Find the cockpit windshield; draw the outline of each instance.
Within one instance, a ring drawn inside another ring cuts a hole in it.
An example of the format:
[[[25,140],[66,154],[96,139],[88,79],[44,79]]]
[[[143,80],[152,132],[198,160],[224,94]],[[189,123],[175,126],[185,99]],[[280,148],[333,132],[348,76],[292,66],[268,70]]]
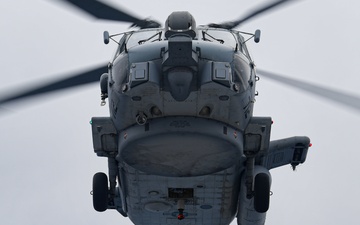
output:
[[[212,42],[222,44],[236,49],[237,45],[237,39],[235,35],[231,31],[219,29],[202,28],[197,29],[197,34],[194,39],[201,41]],[[166,40],[163,33],[163,29],[150,29],[148,30],[142,30],[133,32],[128,34],[128,39],[127,37],[126,45],[127,49],[140,45],[153,42]]]

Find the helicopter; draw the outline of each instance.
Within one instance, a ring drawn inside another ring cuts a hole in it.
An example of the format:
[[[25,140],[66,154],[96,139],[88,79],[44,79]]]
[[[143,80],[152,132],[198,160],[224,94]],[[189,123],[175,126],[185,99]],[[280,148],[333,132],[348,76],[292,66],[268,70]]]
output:
[[[156,126],[155,124],[151,123],[151,121],[155,121],[155,118],[148,118],[148,116],[153,115],[161,117],[160,112],[164,113],[166,110],[162,108],[157,109],[152,106],[148,111],[144,112],[134,115],[135,120],[138,125],[135,125],[135,127],[140,126],[145,129],[147,129],[151,130],[152,125]],[[201,28],[196,28],[203,34],[208,38],[207,42],[216,42],[210,44],[222,45],[227,41],[225,41],[221,44],[221,41],[213,39],[211,36],[216,37],[215,35],[211,35],[211,32],[216,32],[220,30],[222,31],[221,28],[209,28],[204,30],[207,30],[203,33]],[[181,200],[184,200],[184,206],[185,208],[183,214],[185,217],[184,221],[186,221],[186,219],[190,219],[192,218],[190,217],[195,215],[190,215],[189,211],[187,207],[191,198],[187,198],[183,196],[183,198],[174,197],[173,196],[172,201],[177,202],[181,201],[178,204],[182,205]],[[172,97],[178,102],[183,102],[187,104],[186,99],[184,100],[183,98],[187,97],[172,91],[172,89],[169,89],[171,90],[167,92],[169,98]],[[200,116],[208,117],[212,115],[214,115],[214,108],[207,106],[209,108],[203,108],[199,111],[199,115],[204,114]],[[174,122],[172,126],[186,129],[188,127],[188,123],[193,122],[191,121],[183,120]],[[144,47],[149,44],[151,45],[154,44],[158,44],[157,41],[161,42],[158,39],[154,42],[150,39],[142,39],[138,42],[142,42],[141,47]],[[232,133],[235,138],[234,132],[238,132],[238,130],[232,130],[233,128],[231,127],[236,126],[236,124],[226,128],[222,127],[222,131],[224,134],[224,130],[228,130],[226,132],[230,133],[231,135]],[[162,206],[160,202],[154,202],[157,204],[153,205],[150,205],[150,210],[157,207],[164,207],[168,205],[163,205]],[[94,129],[98,129],[98,124],[96,124],[96,118],[94,118],[93,121],[93,127]],[[129,133],[131,131],[125,133],[124,132],[122,136],[127,138],[127,140],[130,140]],[[191,191],[184,188],[183,190],[176,189],[173,191],[179,192],[183,192],[187,191],[191,192]],[[134,86],[130,86],[133,84],[129,83],[129,87],[128,88],[135,90],[136,85]],[[200,55],[202,47],[200,45],[200,53],[197,53],[198,55],[198,60],[202,58],[199,55]],[[159,36],[153,36],[156,38],[160,37],[158,30],[157,30],[155,34]],[[226,65],[225,67],[221,67],[219,70],[223,71],[224,69],[226,72]],[[175,193],[168,190],[168,194],[175,195]],[[108,90],[103,90],[103,95],[107,94]],[[106,154],[108,153],[101,152],[102,150],[99,151],[98,154]],[[134,96],[137,97],[131,100],[133,101],[137,101],[138,97]],[[164,56],[162,57],[165,57],[166,53],[166,45],[165,47]],[[162,172],[162,169],[161,171],[154,172],[152,172],[156,174]],[[253,76],[253,81],[256,81],[256,76]],[[105,76],[102,80],[110,79]],[[171,59],[171,52],[169,52],[169,59]],[[135,65],[137,66],[133,68],[140,67],[143,65]],[[270,119],[266,119],[267,123],[269,123]],[[167,38],[170,39],[168,42],[171,40],[171,35]],[[205,208],[210,206],[206,206],[202,205],[204,209]],[[145,32],[149,30],[143,29],[144,33]],[[192,93],[192,92],[189,93],[191,94],[187,93],[190,97]],[[135,73],[135,75],[138,71],[134,69]],[[197,177],[202,175],[196,174],[196,175]],[[136,34],[136,32],[133,32],[132,35]],[[237,87],[233,87],[235,91]],[[199,189],[201,185],[197,185]],[[145,98],[145,95],[140,97]],[[166,177],[166,175],[162,174],[161,175]],[[154,191],[153,194],[156,194],[156,191]],[[170,64],[170,66],[174,66],[171,63]],[[169,81],[170,85],[171,87],[171,83],[169,79]],[[174,102],[172,100],[169,104]],[[176,108],[180,111],[182,109]],[[106,125],[104,124],[99,124],[104,126]],[[131,52],[130,48],[129,47],[129,52]],[[194,40],[196,40],[196,37],[194,37]],[[192,70],[196,71],[196,68]],[[222,74],[221,77],[225,77]],[[115,108],[111,109],[115,111]],[[96,136],[96,133],[94,133],[94,136]],[[186,178],[186,175],[182,175],[180,176],[185,176]],[[178,215],[180,215],[180,212],[178,212]],[[153,43],[146,43],[148,42],[152,42]],[[142,73],[140,76],[143,77]],[[109,97],[109,102],[110,100],[110,95]],[[237,137],[240,138],[241,135]],[[148,38],[152,37],[148,36]],[[103,99],[101,100],[105,100],[107,99]],[[169,107],[170,109],[173,107]],[[177,117],[180,115],[176,115]],[[146,128],[146,126],[150,127]],[[140,171],[143,169],[139,169]],[[166,36],[165,39],[163,40],[166,40]],[[236,49],[236,45],[235,48],[233,49]],[[226,99],[226,97],[223,98]],[[130,34],[125,34],[128,35]],[[218,42],[220,43],[215,43]],[[209,44],[211,43],[206,43]],[[190,65],[193,66],[195,65]],[[145,68],[141,69],[142,70]],[[174,71],[177,72],[179,71]],[[219,84],[222,85],[224,84]],[[158,114],[160,115],[155,115]],[[253,135],[252,133],[251,136]],[[177,143],[180,144],[182,143]],[[207,186],[206,184],[205,187]]]

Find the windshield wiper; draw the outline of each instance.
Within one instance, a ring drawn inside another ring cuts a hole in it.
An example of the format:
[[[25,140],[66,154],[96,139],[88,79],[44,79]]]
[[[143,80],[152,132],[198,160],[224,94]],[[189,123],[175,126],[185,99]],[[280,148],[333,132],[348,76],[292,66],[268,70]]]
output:
[[[147,39],[145,39],[138,41],[139,46],[140,45],[143,44],[148,41],[152,39],[158,35],[158,38],[152,41],[157,41],[155,40],[160,41],[161,41],[161,37],[162,31],[159,32],[153,35]]]
[[[212,39],[219,42],[221,44],[225,43],[224,42],[224,40],[220,39],[218,39],[209,34],[205,31],[202,31],[203,40],[206,41],[211,41],[210,39],[206,38],[206,35]]]

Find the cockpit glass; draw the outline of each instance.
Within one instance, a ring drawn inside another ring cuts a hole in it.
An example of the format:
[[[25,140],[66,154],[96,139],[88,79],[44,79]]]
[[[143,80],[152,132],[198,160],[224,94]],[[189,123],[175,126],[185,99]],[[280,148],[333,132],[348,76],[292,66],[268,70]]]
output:
[[[237,45],[237,41],[234,35],[230,32],[225,30],[214,29],[203,29],[205,30],[201,30],[200,36],[202,40],[206,41],[215,42],[229,46],[235,49]]]
[[[236,50],[237,46],[237,39],[233,33],[227,30],[217,29],[212,29],[206,28],[208,29],[199,29],[196,39],[204,41],[216,43],[225,45],[231,47]],[[152,29],[150,30],[136,31],[128,34],[128,37],[126,41],[126,48],[129,49],[136,46],[140,45],[164,40],[163,31],[160,29],[156,30]]]
[[[149,30],[145,31],[139,31],[131,33],[127,41],[126,46],[129,49],[135,46],[141,45],[142,44],[149,43],[162,40],[162,34],[161,30]]]

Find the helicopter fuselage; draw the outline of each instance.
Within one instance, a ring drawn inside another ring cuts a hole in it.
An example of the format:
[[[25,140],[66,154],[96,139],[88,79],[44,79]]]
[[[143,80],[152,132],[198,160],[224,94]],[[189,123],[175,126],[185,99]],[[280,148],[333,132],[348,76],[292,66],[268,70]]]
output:
[[[292,162],[293,156],[285,157],[275,165],[266,158],[269,150],[271,118],[267,117],[253,118],[253,107],[255,100],[255,84],[257,80],[254,64],[247,50],[243,36],[239,32],[216,28],[199,27],[196,34],[184,31],[174,32],[169,35],[162,29],[148,29],[125,33],[119,42],[119,46],[109,66],[109,73],[102,76],[101,82],[108,97],[110,117],[92,118],[93,128],[94,149],[98,156],[109,157],[109,177],[110,185],[107,208],[117,209],[122,215],[128,216],[135,225],[164,224],[180,224],[181,219],[186,224],[229,224],[237,215],[239,224],[263,224],[268,206],[269,187],[271,183],[270,168]],[[285,151],[289,144],[295,145],[295,141],[288,141],[284,147],[275,151]],[[305,161],[306,150],[299,160]],[[301,139],[301,143],[308,141]]]
[[[165,39],[157,28],[124,35],[109,71],[109,85],[108,89],[111,118],[119,134],[119,146],[116,158],[118,163],[123,195],[128,197],[123,202],[126,206],[126,212],[135,224],[172,224],[178,215],[177,200],[185,199],[185,218],[193,224],[229,224],[234,218],[237,212],[238,196],[240,184],[240,174],[244,171],[243,133],[252,114],[255,92],[255,71],[242,37],[237,33],[219,29],[210,29],[198,30],[198,38],[193,39],[185,35],[178,35]],[[152,40],[142,41],[158,33]],[[191,60],[183,58],[189,56]]]

